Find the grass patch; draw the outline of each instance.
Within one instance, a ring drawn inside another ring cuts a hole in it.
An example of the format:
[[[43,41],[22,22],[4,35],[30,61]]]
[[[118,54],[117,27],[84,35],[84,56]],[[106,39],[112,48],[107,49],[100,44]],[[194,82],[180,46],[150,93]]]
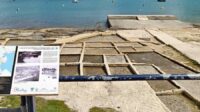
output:
[[[36,111],[39,112],[77,112],[75,111],[67,106],[67,105],[64,104],[64,101],[54,100],[46,100],[42,98],[38,97],[36,97]],[[18,96],[6,96],[1,98],[3,99],[1,100],[0,101],[0,107],[11,108],[16,108],[20,106],[20,97]],[[94,107],[90,109],[89,112],[119,112],[117,111],[116,110],[111,108],[106,108]]]
[[[70,108],[66,105],[65,106],[64,101],[52,100],[46,100],[42,98],[37,97],[36,100],[36,111],[39,112],[76,112]],[[20,97],[16,96],[5,96],[7,97],[3,97],[1,101],[0,99],[0,107],[12,108],[16,108],[20,106]]]
[[[115,110],[116,109],[108,108],[102,108],[98,107],[94,107],[90,109],[89,112],[119,112]]]
[[[74,111],[66,105],[65,106],[64,101],[52,100],[46,100],[42,98],[37,98],[36,101],[37,112],[76,112]]]
[[[14,108],[15,108],[19,107],[20,103],[20,98],[16,96],[4,96],[6,97],[2,97],[2,99],[0,101],[0,107]]]

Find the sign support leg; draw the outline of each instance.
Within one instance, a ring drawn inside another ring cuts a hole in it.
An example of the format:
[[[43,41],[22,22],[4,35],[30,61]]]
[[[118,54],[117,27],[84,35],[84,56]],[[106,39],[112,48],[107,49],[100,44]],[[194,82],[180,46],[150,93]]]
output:
[[[26,96],[27,108],[27,112],[36,112],[35,98],[35,96]]]
[[[21,108],[22,112],[36,112],[35,98],[35,96],[21,96]]]
[[[27,112],[26,105],[26,97],[25,96],[21,96],[21,111],[23,112]]]

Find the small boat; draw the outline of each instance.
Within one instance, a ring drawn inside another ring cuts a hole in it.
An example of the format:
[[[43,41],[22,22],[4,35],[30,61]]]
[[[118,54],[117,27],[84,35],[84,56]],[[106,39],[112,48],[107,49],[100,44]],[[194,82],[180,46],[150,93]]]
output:
[[[72,0],[72,3],[78,3],[80,1],[76,0]]]
[[[166,0],[156,0],[159,2],[166,2]]]

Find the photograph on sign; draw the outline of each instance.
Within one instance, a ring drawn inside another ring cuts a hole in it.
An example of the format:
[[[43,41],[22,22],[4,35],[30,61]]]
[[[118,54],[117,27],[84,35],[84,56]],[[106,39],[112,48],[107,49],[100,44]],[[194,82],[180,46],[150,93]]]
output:
[[[16,81],[14,82],[18,82],[33,81],[39,81],[40,67],[41,66],[20,66],[16,67],[15,75],[13,79],[14,80]]]
[[[24,52],[19,52],[18,55],[18,63],[40,63],[41,53],[41,51],[22,51]]]
[[[18,50],[16,56],[16,63],[15,65],[13,77],[11,90],[11,94],[16,95],[43,95],[48,94],[46,95],[54,94],[58,94],[58,90],[59,72],[59,47],[57,46],[18,46]]]

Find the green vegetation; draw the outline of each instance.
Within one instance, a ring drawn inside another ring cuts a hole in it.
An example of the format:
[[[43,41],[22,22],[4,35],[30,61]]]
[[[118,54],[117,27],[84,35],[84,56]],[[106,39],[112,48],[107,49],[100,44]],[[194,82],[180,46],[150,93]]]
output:
[[[37,112],[75,112],[66,105],[65,106],[64,101],[52,100],[46,100],[42,98],[37,97],[36,100],[36,106]],[[19,107],[20,103],[20,97],[14,96],[5,96],[7,97],[3,97],[1,101],[0,99],[0,107],[4,107],[13,108]]]
[[[74,111],[68,107],[68,106],[64,104],[64,101],[52,100],[46,100],[42,98],[37,98],[36,102],[37,108],[36,107],[37,111],[38,112],[76,112]]]
[[[46,100],[42,98],[38,97],[36,99],[36,106],[37,112],[77,112],[73,110],[66,105],[65,106],[64,101],[54,100]],[[15,108],[19,107],[20,103],[20,97],[18,96],[6,96],[1,98],[3,99],[1,100],[0,101],[0,107]],[[119,112],[111,108],[106,108],[94,107],[90,109],[89,112]]]
[[[116,109],[108,108],[102,108],[98,107],[95,107],[91,108],[89,112],[119,112],[115,110]]]
[[[20,103],[20,101],[19,97],[13,96],[5,96],[7,97],[2,97],[2,100],[0,100],[0,107],[14,108],[15,108],[19,107]]]

